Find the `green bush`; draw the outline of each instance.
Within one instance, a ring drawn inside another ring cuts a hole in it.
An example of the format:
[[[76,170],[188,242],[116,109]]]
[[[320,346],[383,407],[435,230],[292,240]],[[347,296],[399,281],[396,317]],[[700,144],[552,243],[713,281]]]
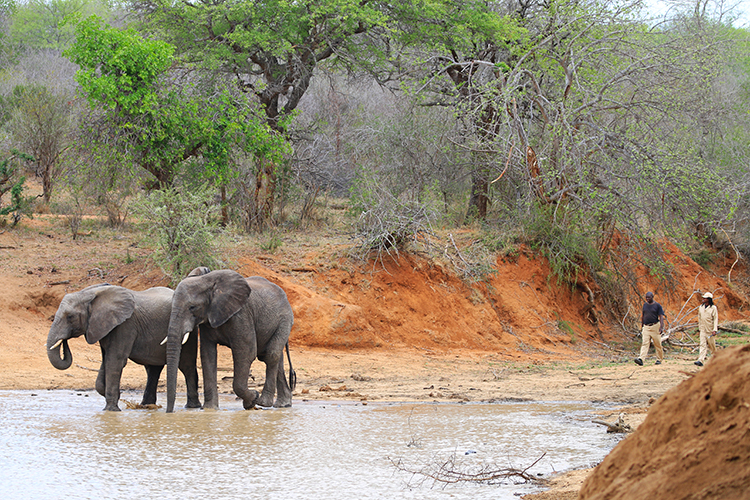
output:
[[[363,189],[360,183],[359,190],[353,198],[353,210],[359,213],[355,227],[355,237],[358,241],[354,252],[365,259],[374,251],[376,260],[381,260],[386,254],[398,256],[399,251],[405,250],[409,242],[416,242],[422,237],[422,241],[427,242],[425,236],[434,234],[430,225],[435,218],[435,213],[424,203],[399,196],[377,186],[370,185],[368,189]]]
[[[26,177],[21,174],[21,160],[26,161],[30,161],[34,159],[30,156],[13,150],[9,155],[5,155],[0,161],[0,222],[3,226],[7,223],[6,216],[10,216],[11,222],[11,228],[15,226],[23,216],[31,217],[33,210],[32,204],[34,197],[24,196],[23,193],[26,188],[25,183]],[[10,203],[3,207],[2,198],[7,192],[10,196]]]
[[[218,230],[217,207],[205,186],[199,189],[187,189],[169,188],[151,192],[136,201],[132,206],[137,217],[142,217],[148,226],[148,233],[156,248],[154,258],[163,271],[171,277],[173,285],[179,282],[189,271],[198,266],[217,267],[218,262],[214,254],[214,234]]]
[[[601,268],[601,259],[598,253],[594,239],[588,236],[583,221],[572,211],[566,214],[567,219],[560,218],[553,205],[537,205],[526,223],[525,228],[531,247],[540,251],[548,259],[553,275],[560,281],[575,285],[579,276],[590,271],[595,272]]]

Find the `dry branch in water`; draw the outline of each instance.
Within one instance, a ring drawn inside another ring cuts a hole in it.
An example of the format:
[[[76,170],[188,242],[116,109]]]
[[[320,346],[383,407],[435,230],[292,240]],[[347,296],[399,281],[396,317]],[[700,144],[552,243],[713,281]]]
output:
[[[524,469],[510,468],[499,468],[494,465],[484,464],[473,467],[465,466],[463,470],[461,465],[457,463],[457,458],[454,452],[446,461],[436,461],[428,464],[419,469],[414,469],[404,464],[401,459],[396,460],[388,458],[392,465],[398,470],[413,475],[408,485],[411,487],[420,485],[427,481],[432,481],[432,486],[440,484],[444,487],[449,484],[468,483],[500,484],[505,480],[515,479],[521,482],[545,482],[545,480],[527,472],[546,455],[546,452]]]
[[[163,406],[156,404],[148,404],[144,405],[131,400],[126,400],[122,400],[125,404],[127,409],[132,409],[136,410],[141,409],[154,410],[161,409]]]
[[[633,431],[630,425],[624,422],[624,414],[622,413],[618,416],[618,420],[612,423],[608,423],[603,421],[597,420],[592,420],[592,422],[600,425],[607,426],[607,433],[628,433]]]

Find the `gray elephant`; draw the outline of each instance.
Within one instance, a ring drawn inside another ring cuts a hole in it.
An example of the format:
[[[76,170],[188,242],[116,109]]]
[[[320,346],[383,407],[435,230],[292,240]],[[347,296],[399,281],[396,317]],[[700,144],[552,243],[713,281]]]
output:
[[[193,275],[182,280],[175,289],[167,341],[167,412],[173,412],[176,386],[177,363],[181,355],[181,344],[190,337],[196,325],[200,325],[200,348],[204,389],[204,408],[218,409],[217,362],[217,345],[228,346],[232,352],[234,369],[233,390],[242,400],[245,409],[261,406],[289,407],[292,403],[292,393],[296,378],[289,355],[288,341],[293,322],[293,312],[285,293],[281,288],[261,277],[243,278],[239,273],[229,270],[208,271],[205,267],[202,275]],[[266,364],[266,378],[261,394],[247,387],[251,364],[256,358]],[[285,378],[283,356],[285,347],[289,364],[289,383]]]
[[[88,287],[80,291],[65,295],[57,311],[47,339],[48,358],[55,368],[65,370],[72,365],[72,356],[68,343],[69,339],[84,335],[89,344],[100,343],[102,359],[96,382],[96,391],[107,399],[104,411],[119,411],[120,381],[123,369],[129,359],[146,367],[147,379],[142,404],[155,404],[159,375],[166,363],[166,346],[161,343],[166,334],[170,318],[173,290],[163,287],[157,287],[142,291],[132,291],[122,287],[102,284]],[[184,374],[188,391],[188,408],[199,408],[197,362],[197,338],[192,338],[179,358],[179,368]],[[60,352],[61,345],[63,350],[62,358]]]

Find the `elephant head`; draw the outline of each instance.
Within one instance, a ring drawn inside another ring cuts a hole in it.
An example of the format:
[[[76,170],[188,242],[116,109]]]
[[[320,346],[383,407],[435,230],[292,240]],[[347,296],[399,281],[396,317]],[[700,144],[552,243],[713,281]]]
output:
[[[172,412],[174,407],[178,366],[182,346],[196,326],[206,323],[212,328],[220,327],[241,310],[247,301],[251,291],[246,281],[238,272],[227,270],[204,272],[208,269],[202,269],[181,281],[175,290],[167,338],[167,412]]]
[[[133,296],[127,289],[106,284],[101,284],[88,287],[78,292],[71,293],[64,296],[58,309],[48,335],[47,346],[48,357],[52,365],[57,369],[64,370],[70,367],[72,363],[72,355],[68,345],[68,339],[85,335],[86,340],[90,345],[99,341],[113,329],[126,320],[133,314],[135,303]],[[62,358],[59,351],[62,344],[63,352]]]

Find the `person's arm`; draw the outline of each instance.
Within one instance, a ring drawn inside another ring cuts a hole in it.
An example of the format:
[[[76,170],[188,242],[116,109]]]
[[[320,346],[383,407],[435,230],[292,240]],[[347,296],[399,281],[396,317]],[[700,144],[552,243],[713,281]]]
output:
[[[664,325],[665,315],[663,310],[660,306],[659,320],[660,324],[660,328],[659,333],[661,334],[664,330]]]
[[[718,331],[718,310],[716,306],[714,304],[713,309],[713,331],[712,335],[714,336],[717,335]]]

